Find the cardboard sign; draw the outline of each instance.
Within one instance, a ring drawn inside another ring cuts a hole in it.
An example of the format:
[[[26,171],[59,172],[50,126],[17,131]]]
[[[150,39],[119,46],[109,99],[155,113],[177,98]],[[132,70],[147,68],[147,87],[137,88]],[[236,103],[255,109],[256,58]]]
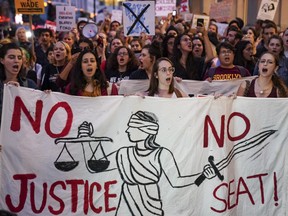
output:
[[[44,0],[15,0],[15,6],[16,14],[44,14],[45,12],[44,4]]]
[[[201,21],[204,25],[205,29],[207,30],[209,26],[209,22],[210,18],[209,16],[201,15],[194,14],[193,17],[191,28],[195,29],[197,27],[197,23],[200,19]]]
[[[56,21],[57,31],[71,31],[76,25],[75,11],[75,7],[73,6],[56,6]]]
[[[257,19],[265,20],[265,19],[274,21],[275,14],[278,6],[279,1],[277,0],[262,0],[260,7],[258,12]]]
[[[152,1],[132,1],[130,2],[123,2],[123,16],[124,30],[124,34],[130,36],[139,36],[143,32],[147,34],[148,35],[155,35],[155,3]]]

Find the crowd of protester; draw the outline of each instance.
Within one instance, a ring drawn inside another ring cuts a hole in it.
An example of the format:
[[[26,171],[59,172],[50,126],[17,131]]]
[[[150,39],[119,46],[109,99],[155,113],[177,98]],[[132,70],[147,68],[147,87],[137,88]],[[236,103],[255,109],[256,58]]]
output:
[[[186,97],[189,93],[177,89],[172,85],[183,80],[194,80],[201,81],[230,80],[256,75],[252,81],[245,81],[239,86],[238,95],[252,97],[287,97],[288,73],[288,29],[279,32],[275,22],[267,20],[255,22],[255,26],[244,26],[243,20],[239,18],[230,21],[224,35],[219,35],[215,19],[211,19],[208,28],[204,27],[203,23],[198,23],[195,29],[191,29],[191,23],[186,22],[180,17],[169,14],[163,24],[157,23],[155,30],[155,35],[148,35],[143,32],[138,36],[133,37],[124,35],[123,26],[118,22],[107,18],[99,24],[97,34],[91,38],[86,38],[82,31],[85,26],[92,22],[81,20],[71,32],[54,32],[49,29],[38,29],[32,41],[27,39],[25,28],[21,26],[16,31],[14,36],[3,38],[0,42],[0,94],[0,104],[2,108],[3,88],[5,83],[43,90],[48,92],[53,91],[66,93],[72,95],[77,95],[94,97],[104,95],[117,95],[121,80],[133,79],[150,80],[150,85],[146,92],[141,93],[141,95],[164,97]]]

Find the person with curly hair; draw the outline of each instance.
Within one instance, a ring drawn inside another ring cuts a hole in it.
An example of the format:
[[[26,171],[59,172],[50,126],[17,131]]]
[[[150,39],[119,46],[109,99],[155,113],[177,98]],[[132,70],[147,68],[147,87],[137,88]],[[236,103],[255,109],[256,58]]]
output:
[[[123,79],[129,79],[130,74],[134,71],[137,70],[139,64],[137,59],[133,51],[125,46],[120,46],[115,49],[114,53],[111,54],[107,61],[107,64],[105,73],[107,80],[111,82],[111,83],[115,83],[122,80]]]

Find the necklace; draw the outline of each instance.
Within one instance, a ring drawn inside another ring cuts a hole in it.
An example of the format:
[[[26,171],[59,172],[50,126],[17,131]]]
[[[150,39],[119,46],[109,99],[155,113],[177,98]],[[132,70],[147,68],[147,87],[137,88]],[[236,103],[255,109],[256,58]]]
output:
[[[271,88],[270,86],[266,88],[262,89],[259,83],[258,79],[257,78],[256,82],[259,89],[260,89],[259,94],[262,95],[268,90]]]

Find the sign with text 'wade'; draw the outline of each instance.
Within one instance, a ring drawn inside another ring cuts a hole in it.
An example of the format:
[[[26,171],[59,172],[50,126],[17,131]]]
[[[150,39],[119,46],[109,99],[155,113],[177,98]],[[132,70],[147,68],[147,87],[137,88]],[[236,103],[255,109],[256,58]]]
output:
[[[212,96],[197,98],[168,98],[128,96],[106,96],[93,98],[72,96],[60,93],[48,93],[21,87],[5,86],[0,141],[2,148],[0,155],[0,209],[6,209],[20,216],[35,215],[47,216],[58,215],[80,216],[89,215],[114,216],[151,215],[186,216],[216,216],[239,215],[283,216],[288,214],[287,204],[288,182],[287,134],[288,124],[288,99],[235,98],[223,97],[216,99]]]
[[[44,4],[44,0],[15,0],[15,6],[16,14],[44,14],[45,12]]]

